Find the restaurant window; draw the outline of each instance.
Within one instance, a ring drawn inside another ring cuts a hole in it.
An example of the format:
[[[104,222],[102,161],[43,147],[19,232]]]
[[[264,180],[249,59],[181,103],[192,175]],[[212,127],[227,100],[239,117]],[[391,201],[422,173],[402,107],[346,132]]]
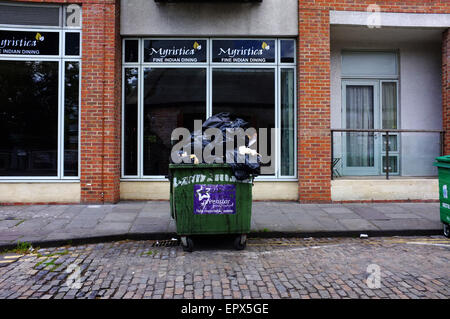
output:
[[[228,112],[247,121],[251,127],[268,129],[267,154],[270,158],[263,166],[265,168],[260,179],[296,180],[296,75],[295,40],[291,39],[159,39],[125,38],[123,48],[123,110],[122,179],[163,179],[168,173],[168,166],[172,146],[171,133],[176,127],[183,127],[192,132],[194,128],[194,120],[204,120],[210,116],[222,112]]]
[[[79,119],[81,54],[80,47],[81,31],[80,26],[64,26],[63,17],[69,17],[66,6],[10,4],[0,4],[0,137],[0,180],[31,179],[77,179],[79,175]],[[80,14],[81,7],[77,6],[74,14]],[[15,21],[8,19],[13,12],[15,16]],[[70,29],[70,33],[65,31]]]

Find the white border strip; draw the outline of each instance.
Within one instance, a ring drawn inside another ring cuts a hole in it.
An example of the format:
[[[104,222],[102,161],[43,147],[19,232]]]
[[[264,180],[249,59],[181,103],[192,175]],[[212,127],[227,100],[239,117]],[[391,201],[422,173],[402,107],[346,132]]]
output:
[[[354,25],[367,26],[370,19],[374,14],[379,15],[380,27],[414,27],[437,28],[446,28],[450,27],[450,14],[433,14],[411,13],[400,13],[378,12],[352,11],[330,11],[330,25]]]

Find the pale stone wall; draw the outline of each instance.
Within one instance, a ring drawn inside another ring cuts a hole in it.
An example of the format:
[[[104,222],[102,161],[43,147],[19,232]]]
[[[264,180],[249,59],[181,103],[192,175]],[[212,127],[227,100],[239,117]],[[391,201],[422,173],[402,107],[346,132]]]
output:
[[[298,201],[298,182],[255,182],[253,189],[253,200],[291,200]]]
[[[371,200],[439,200],[439,188],[438,179],[394,179],[388,180],[382,179],[378,180],[372,179],[370,180],[342,179],[331,181],[331,195],[333,201]]]
[[[43,182],[35,183],[21,183],[0,183],[0,203],[80,203],[80,182],[48,183]]]
[[[133,181],[127,182],[121,181],[121,200],[169,200],[169,182],[161,181]],[[298,200],[298,186],[297,182],[255,182],[253,189],[253,200]]]
[[[169,186],[169,182],[163,181],[152,181],[148,182],[144,181],[137,181],[123,182],[123,180],[120,184],[120,199],[123,200],[168,200],[170,190]]]

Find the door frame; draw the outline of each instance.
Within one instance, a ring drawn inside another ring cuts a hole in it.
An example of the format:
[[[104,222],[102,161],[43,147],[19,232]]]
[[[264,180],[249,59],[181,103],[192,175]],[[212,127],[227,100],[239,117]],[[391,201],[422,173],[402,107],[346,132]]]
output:
[[[381,127],[381,115],[380,84],[380,80],[358,79],[347,79],[341,81],[341,93],[342,97],[341,112],[341,124],[343,128],[347,128],[346,117],[346,102],[347,98],[346,93],[346,87],[350,85],[353,86],[373,86],[373,103],[374,129],[377,129]],[[341,136],[342,142],[342,154],[341,152],[342,170],[344,176],[370,176],[379,175],[380,169],[380,159],[381,154],[380,143],[380,134],[374,133],[374,167],[348,167],[346,154],[347,146],[345,133]]]

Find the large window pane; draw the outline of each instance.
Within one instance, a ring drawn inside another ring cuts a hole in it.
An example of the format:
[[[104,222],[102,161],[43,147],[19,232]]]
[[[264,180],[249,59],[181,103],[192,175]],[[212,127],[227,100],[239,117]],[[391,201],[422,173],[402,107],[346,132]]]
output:
[[[212,79],[212,108],[213,114],[224,112],[228,112],[232,115],[243,119],[249,122],[250,126],[257,129],[262,128],[267,128],[269,133],[271,128],[275,128],[275,69],[251,68],[214,68]],[[268,145],[267,149],[270,156],[275,156],[270,152],[272,145],[270,136],[267,140]]]
[[[294,73],[294,69],[281,69],[281,156],[280,160],[281,164],[281,176],[293,176],[295,171],[295,163],[296,165],[294,148],[295,138],[295,115],[294,110],[295,106],[294,102],[295,92]]]
[[[124,94],[125,98],[124,105],[124,155],[124,175],[137,175],[138,139],[138,68],[125,68],[124,87]]]
[[[0,176],[57,176],[58,111],[58,62],[46,62],[0,61]]]
[[[144,175],[166,175],[168,172],[168,167],[171,148],[171,134],[174,129],[178,127],[184,127],[192,131],[195,119],[204,121],[206,117],[206,68],[144,68],[144,112],[143,116],[144,132],[143,140],[144,148]]]
[[[78,128],[79,106],[79,75],[80,73],[79,62],[65,62],[65,82],[64,105],[64,176],[78,176]]]

